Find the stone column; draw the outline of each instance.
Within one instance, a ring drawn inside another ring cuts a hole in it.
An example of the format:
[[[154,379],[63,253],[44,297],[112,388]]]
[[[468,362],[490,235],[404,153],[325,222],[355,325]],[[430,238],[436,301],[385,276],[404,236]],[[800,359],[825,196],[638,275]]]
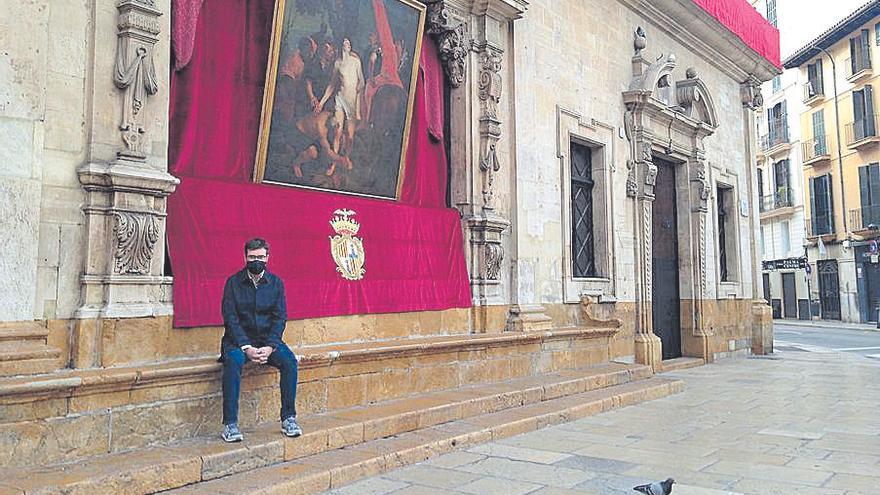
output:
[[[167,316],[171,314],[171,278],[163,275],[165,239],[166,197],[174,191],[179,181],[167,172],[167,130],[154,128],[167,119],[167,94],[157,98],[161,91],[167,91],[169,83],[167,74],[169,35],[158,0],[122,0],[116,3],[114,12],[100,8],[96,10],[95,29],[97,39],[103,39],[115,31],[116,42],[115,51],[100,43],[94,46],[92,92],[93,102],[89,160],[78,169],[79,180],[87,194],[84,207],[86,236],[84,273],[81,280],[82,304],[77,313],[72,360],[75,367],[100,366],[101,320],[106,319]],[[160,59],[158,71],[153,57]]]
[[[752,352],[758,355],[773,354],[773,337],[772,310],[763,297],[763,281],[758,266],[759,257],[756,247],[757,242],[751,242],[751,255],[753,260],[752,275]],[[755,111],[760,109],[763,105],[760,82],[754,78],[750,78],[741,84],[741,100],[743,107],[743,124],[745,131],[745,155],[751,160],[746,170],[753,171],[756,167],[757,136],[755,134]],[[757,189],[755,173],[750,173],[748,180],[749,189],[748,194],[750,205],[750,225],[753,239],[758,239],[760,235],[760,229],[758,211],[759,192]]]

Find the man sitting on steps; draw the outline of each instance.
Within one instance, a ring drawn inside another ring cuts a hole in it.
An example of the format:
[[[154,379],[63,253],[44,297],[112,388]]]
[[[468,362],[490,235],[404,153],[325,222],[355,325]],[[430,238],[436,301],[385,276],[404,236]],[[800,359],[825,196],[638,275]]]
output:
[[[285,289],[281,279],[266,270],[269,253],[269,245],[264,239],[256,238],[246,242],[244,248],[246,267],[228,278],[225,285],[222,302],[222,309],[225,331],[221,344],[223,407],[223,424],[222,439],[227,442],[237,442],[244,439],[238,427],[238,404],[242,370],[247,360],[260,365],[268,364],[280,370],[281,412],[281,428],[284,435],[291,437],[301,436],[302,432],[296,421],[295,401],[297,381],[297,361],[291,349],[283,342],[282,337],[287,319]]]

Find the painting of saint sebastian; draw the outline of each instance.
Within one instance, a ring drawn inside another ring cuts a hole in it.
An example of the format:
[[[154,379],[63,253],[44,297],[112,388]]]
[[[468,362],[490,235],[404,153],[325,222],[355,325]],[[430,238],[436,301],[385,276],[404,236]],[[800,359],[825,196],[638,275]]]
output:
[[[403,176],[425,13],[424,5],[414,0],[277,0],[254,175],[254,181],[397,200]]]

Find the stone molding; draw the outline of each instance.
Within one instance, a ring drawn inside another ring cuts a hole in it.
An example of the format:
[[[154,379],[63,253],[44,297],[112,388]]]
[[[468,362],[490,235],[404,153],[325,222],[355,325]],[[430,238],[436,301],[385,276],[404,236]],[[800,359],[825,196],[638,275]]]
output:
[[[603,302],[617,301],[618,295],[618,282],[613,229],[616,203],[615,198],[614,175],[617,156],[617,128],[612,124],[585,117],[579,112],[557,105],[556,110],[556,154],[560,162],[562,216],[560,220],[563,238],[561,258],[562,262],[563,303],[580,303],[583,296],[597,296]],[[596,260],[597,276],[589,278],[575,278],[573,274],[571,248],[571,169],[570,146],[573,141],[589,146],[592,154],[592,175],[594,183],[594,251]]]
[[[113,80],[116,87],[122,91],[123,111],[120,127],[121,137],[125,147],[117,153],[122,158],[141,161],[146,159],[145,145],[147,130],[144,126],[142,112],[148,97],[157,93],[159,88],[158,78],[153,61],[153,50],[159,39],[160,27],[158,18],[162,15],[152,0],[123,0],[117,4],[117,50]]]
[[[780,71],[770,62],[746,46],[741,39],[691,0],[619,0],[641,17],[651,20],[652,24],[666,33],[683,46],[692,47],[694,52],[700,54],[704,60],[735,80],[742,81],[751,76],[763,81],[769,80]],[[745,68],[749,68],[752,72],[747,72]]]

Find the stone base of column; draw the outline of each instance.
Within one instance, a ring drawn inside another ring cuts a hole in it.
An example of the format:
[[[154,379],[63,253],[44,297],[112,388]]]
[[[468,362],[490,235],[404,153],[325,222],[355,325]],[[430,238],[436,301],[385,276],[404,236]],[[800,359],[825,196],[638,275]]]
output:
[[[507,331],[520,332],[530,332],[551,330],[553,326],[552,318],[544,313],[545,309],[542,305],[517,305],[511,307],[507,325]]]
[[[773,328],[772,311],[769,305],[763,300],[755,300],[752,305],[752,353],[756,355],[765,355],[773,353]]]
[[[637,333],[634,338],[635,346],[635,359],[637,363],[651,366],[655,373],[659,372],[662,367],[662,344],[660,338],[652,333]]]

